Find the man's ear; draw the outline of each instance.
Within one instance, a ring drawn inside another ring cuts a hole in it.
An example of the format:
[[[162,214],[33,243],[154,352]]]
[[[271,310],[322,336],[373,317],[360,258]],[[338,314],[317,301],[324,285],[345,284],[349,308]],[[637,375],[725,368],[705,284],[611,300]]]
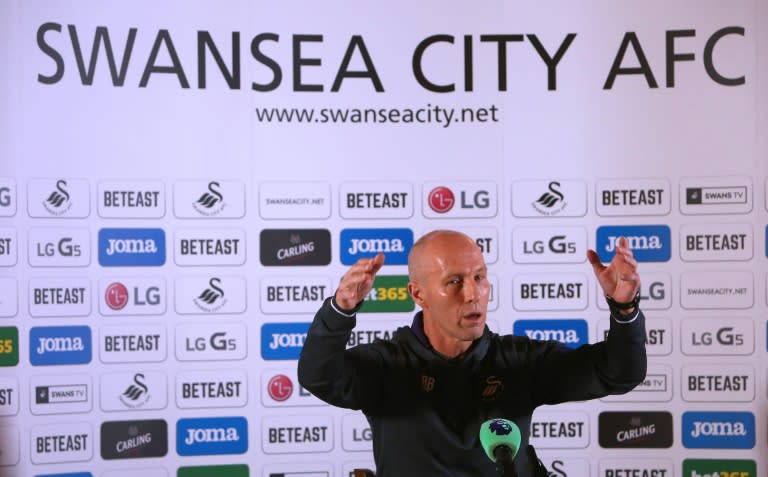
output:
[[[408,290],[414,301],[419,307],[424,308],[423,290],[417,283],[413,282],[408,282]]]

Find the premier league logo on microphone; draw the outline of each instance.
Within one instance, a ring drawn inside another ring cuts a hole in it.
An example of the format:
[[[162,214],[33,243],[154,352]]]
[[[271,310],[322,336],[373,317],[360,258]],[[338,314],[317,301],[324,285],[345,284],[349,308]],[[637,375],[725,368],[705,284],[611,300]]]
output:
[[[510,422],[504,419],[492,419],[489,424],[489,430],[493,433],[497,435],[509,435],[512,431],[512,426]]]

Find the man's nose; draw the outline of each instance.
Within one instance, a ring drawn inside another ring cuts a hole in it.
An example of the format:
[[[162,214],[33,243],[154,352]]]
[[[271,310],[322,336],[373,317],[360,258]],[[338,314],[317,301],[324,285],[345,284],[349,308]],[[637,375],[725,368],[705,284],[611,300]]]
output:
[[[465,301],[470,303],[478,300],[479,296],[479,288],[477,283],[473,280],[468,280],[463,288]]]

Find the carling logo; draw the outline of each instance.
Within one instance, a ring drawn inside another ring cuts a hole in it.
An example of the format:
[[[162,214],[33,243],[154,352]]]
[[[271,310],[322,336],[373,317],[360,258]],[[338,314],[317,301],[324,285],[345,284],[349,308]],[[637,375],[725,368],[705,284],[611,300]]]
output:
[[[671,232],[668,225],[638,225],[636,226],[602,226],[597,229],[596,250],[602,262],[609,262],[615,253],[615,248],[620,237],[625,237],[633,253],[634,258],[639,262],[665,262],[670,260],[671,254]]]
[[[749,412],[695,412],[691,411],[683,413],[682,420],[682,435],[683,445],[687,448],[716,449],[753,449],[756,441],[755,428],[755,415]]]
[[[199,418],[181,419],[177,421],[176,432],[177,453],[182,456],[233,454],[244,454],[248,448],[248,431],[247,420],[243,417],[221,417],[219,418]]]
[[[263,359],[268,360],[289,360],[298,359],[300,353],[304,343],[310,323],[267,323],[261,326],[261,354]]]
[[[165,232],[159,228],[106,228],[98,231],[99,254],[99,262],[101,266],[162,266],[165,262],[166,253]]]
[[[30,361],[33,366],[86,364],[91,362],[92,352],[91,331],[88,326],[56,326],[52,327],[34,327],[30,329]]]
[[[341,262],[346,265],[351,265],[361,258],[370,258],[375,256],[379,253],[383,253],[385,257],[384,264],[389,265],[406,265],[409,251],[413,243],[413,230],[403,228],[397,229],[345,229],[341,231],[340,242],[340,254]]]
[[[668,412],[649,412],[637,411],[629,412],[609,411],[600,413],[598,421],[599,436],[598,437],[599,445],[604,448],[668,448],[672,446],[673,440],[673,432],[672,415]]]
[[[534,340],[556,340],[561,342],[570,348],[576,348],[584,344],[588,343],[588,332],[587,321],[580,319],[537,319],[533,320],[519,320],[514,323],[513,328],[513,334],[527,337]]]
[[[330,264],[331,258],[331,243],[330,232],[325,229],[267,229],[260,232],[260,259],[263,266],[322,266]]]
[[[155,420],[113,421],[101,423],[101,457],[106,460],[153,457],[161,457],[167,454],[168,441],[167,424],[165,420]]]

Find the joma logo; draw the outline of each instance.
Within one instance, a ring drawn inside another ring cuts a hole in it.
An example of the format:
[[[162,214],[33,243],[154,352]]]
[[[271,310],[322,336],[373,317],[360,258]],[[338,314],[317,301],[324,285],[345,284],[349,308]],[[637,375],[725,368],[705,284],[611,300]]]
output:
[[[650,236],[628,236],[626,238],[631,249],[636,250],[661,250],[664,246],[662,239],[656,235]],[[616,236],[608,236],[608,243],[605,248],[605,251],[610,252],[614,251],[620,237]]]
[[[158,247],[153,239],[109,239],[106,254],[110,256],[117,254],[133,254],[156,253],[158,252]]]
[[[183,442],[187,445],[191,445],[197,443],[226,442],[238,442],[240,437],[235,427],[230,427],[226,428],[217,428],[187,429],[187,436]]]
[[[365,253],[382,253],[405,252],[405,247],[403,243],[400,239],[351,239],[351,245],[348,249],[348,253],[352,254]]]
[[[693,423],[693,429],[691,432],[691,436],[695,438],[702,436],[735,436],[739,437],[749,435],[743,422],[721,422],[697,421]]]
[[[47,352],[61,352],[84,351],[85,347],[81,337],[55,337],[53,338],[38,338],[38,346],[36,351],[39,355]]]

